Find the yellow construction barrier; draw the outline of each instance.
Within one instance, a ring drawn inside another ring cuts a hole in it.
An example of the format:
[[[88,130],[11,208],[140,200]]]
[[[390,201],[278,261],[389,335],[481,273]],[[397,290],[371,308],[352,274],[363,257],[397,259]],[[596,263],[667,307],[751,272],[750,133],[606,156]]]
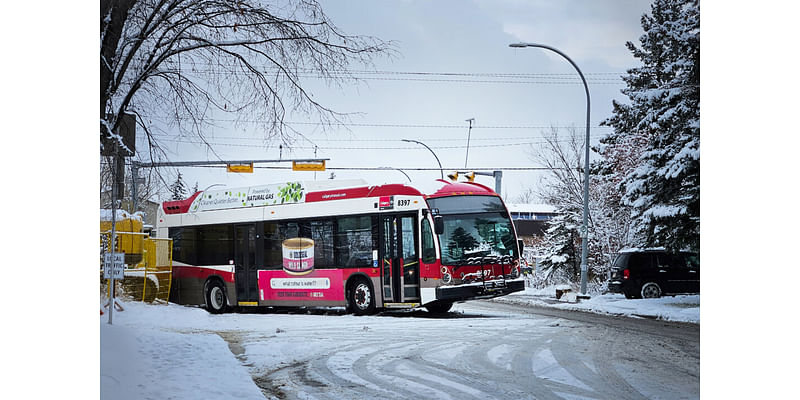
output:
[[[124,277],[118,290],[117,297],[123,296],[132,298],[133,300],[151,302],[168,302],[171,285],[172,259],[172,239],[164,239],[150,238],[146,234],[137,232],[117,232],[117,244],[114,251],[125,253],[125,262]],[[103,252],[112,251],[110,247],[110,231],[101,232],[101,261]]]

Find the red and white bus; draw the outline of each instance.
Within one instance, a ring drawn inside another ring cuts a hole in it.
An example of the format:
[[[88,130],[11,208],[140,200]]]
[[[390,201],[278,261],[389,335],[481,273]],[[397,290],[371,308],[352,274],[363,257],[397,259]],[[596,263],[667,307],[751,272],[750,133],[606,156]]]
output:
[[[164,202],[159,210],[156,236],[173,239],[173,279],[170,300],[179,304],[205,305],[212,314],[240,306],[288,307],[346,307],[348,311],[360,314],[373,313],[376,309],[425,307],[432,312],[447,312],[454,302],[500,296],[524,289],[519,263],[522,247],[501,197],[487,187],[476,183],[437,180],[428,191],[404,184],[368,185],[362,181],[327,181],[297,182],[198,192],[186,200]]]

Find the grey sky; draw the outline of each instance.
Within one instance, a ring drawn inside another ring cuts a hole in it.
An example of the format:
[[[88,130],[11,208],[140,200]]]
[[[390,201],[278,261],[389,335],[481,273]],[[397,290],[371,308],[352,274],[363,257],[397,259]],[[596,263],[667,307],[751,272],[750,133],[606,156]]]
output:
[[[363,83],[338,89],[327,88],[313,78],[306,82],[315,98],[337,111],[352,113],[350,131],[333,129],[324,135],[317,126],[298,116],[288,117],[309,140],[296,142],[292,151],[284,150],[283,157],[312,158],[317,145],[317,157],[330,158],[329,167],[435,168],[437,162],[425,147],[399,141],[404,138],[422,141],[434,150],[446,170],[464,167],[469,118],[476,118],[470,141],[468,168],[506,168],[534,166],[526,151],[548,126],[575,127],[582,130],[585,124],[585,93],[573,68],[558,54],[535,48],[513,49],[507,46],[514,42],[537,42],[556,47],[570,56],[587,76],[592,102],[592,142],[609,129],[596,126],[610,115],[612,98],[622,100],[620,75],[637,62],[625,47],[625,41],[637,42],[641,32],[640,16],[649,10],[649,1],[617,0],[589,1],[533,1],[511,0],[439,1],[409,0],[405,1],[322,1],[323,8],[336,25],[347,34],[369,35],[397,42],[398,58],[376,60],[376,71],[437,73],[432,74],[369,74]],[[226,159],[276,159],[279,155],[277,143],[263,144],[261,132],[223,122],[208,134],[217,154]],[[197,181],[200,188],[219,183],[232,187],[286,180],[313,180],[314,173],[259,169],[253,174],[228,174],[221,170],[205,168],[185,168],[180,170],[190,188]],[[528,171],[504,171],[503,194],[512,199],[526,186],[535,186],[540,174]],[[337,179],[363,178],[372,183],[409,181],[398,171],[334,170]],[[203,146],[182,142],[166,142],[172,160],[216,159]],[[414,181],[438,179],[438,171],[405,171]],[[483,74],[541,74],[530,77],[498,77]],[[493,188],[493,179],[486,177],[477,180]],[[331,171],[317,174],[317,179],[327,178]],[[465,73],[470,75],[448,76],[440,73]]]

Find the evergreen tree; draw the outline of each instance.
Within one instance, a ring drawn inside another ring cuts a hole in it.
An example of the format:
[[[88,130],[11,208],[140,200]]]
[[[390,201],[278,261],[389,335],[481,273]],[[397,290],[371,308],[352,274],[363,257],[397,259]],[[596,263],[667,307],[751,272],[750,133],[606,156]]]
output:
[[[459,248],[465,251],[471,250],[478,247],[479,243],[476,239],[463,228],[458,226],[453,232],[450,237],[450,241],[456,245]]]
[[[538,247],[541,249],[543,258],[540,267],[542,272],[541,281],[545,284],[565,284],[580,281],[580,258],[579,227],[582,222],[574,212],[560,214],[549,222],[549,227],[545,233],[543,243]]]
[[[641,22],[644,32],[640,39],[640,47],[628,41],[627,48],[643,63],[641,67],[630,69],[623,78],[628,85],[622,92],[630,98],[630,104],[622,104],[615,101],[613,115],[603,123],[614,127],[614,132],[601,141],[606,148],[630,145],[630,138],[643,135],[646,139],[637,166],[620,181],[624,191],[623,199],[633,210],[634,225],[639,227],[638,238],[642,246],[663,246],[673,249],[699,249],[700,217],[699,213],[700,193],[700,86],[700,63],[699,2],[695,0],[655,0],[651,7],[651,14],[642,16]],[[606,159],[600,169],[606,172],[614,169],[614,162]]]
[[[199,190],[199,182],[196,181],[196,182],[193,188],[191,193],[193,194],[198,192]]]
[[[187,188],[183,180],[181,173],[179,171],[176,181],[170,186],[171,200],[184,200],[187,196]]]

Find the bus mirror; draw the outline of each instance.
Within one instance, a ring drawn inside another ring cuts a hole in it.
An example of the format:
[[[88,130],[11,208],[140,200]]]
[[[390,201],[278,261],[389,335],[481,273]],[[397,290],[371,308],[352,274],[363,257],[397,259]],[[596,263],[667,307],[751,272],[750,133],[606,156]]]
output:
[[[522,254],[524,247],[524,241],[522,239],[518,239],[518,243],[519,249],[520,254]]]
[[[440,235],[444,233],[444,224],[442,216],[438,215],[437,215],[433,217],[434,221],[434,230],[437,235]]]

